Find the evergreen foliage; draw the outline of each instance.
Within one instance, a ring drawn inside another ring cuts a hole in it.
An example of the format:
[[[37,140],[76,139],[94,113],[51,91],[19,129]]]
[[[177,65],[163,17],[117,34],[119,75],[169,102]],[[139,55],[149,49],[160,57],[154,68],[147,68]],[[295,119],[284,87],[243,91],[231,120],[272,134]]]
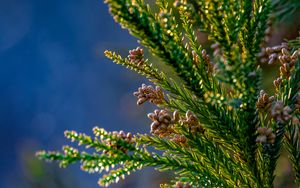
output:
[[[276,164],[283,148],[287,149],[294,171],[296,183],[300,186],[300,61],[298,57],[300,50],[300,37],[274,47],[265,47],[271,18],[284,15],[291,10],[299,7],[298,1],[242,0],[230,0],[226,1],[212,0],[202,1],[186,0],[176,1],[156,0],[157,13],[143,0],[106,0],[110,12],[116,21],[138,39],[140,43],[177,73],[178,79],[171,78],[145,58],[143,49],[139,47],[129,51],[128,57],[123,57],[111,51],[105,51],[105,55],[114,62],[132,70],[144,76],[157,87],[143,85],[134,94],[138,100],[138,105],[148,101],[160,108],[147,115],[152,121],[150,134],[131,134],[122,132],[109,132],[97,127],[93,128],[94,137],[72,131],[66,131],[64,135],[72,141],[95,150],[91,153],[68,146],[63,146],[63,152],[51,152],[41,151],[37,153],[38,158],[59,162],[62,168],[76,162],[81,163],[82,170],[92,173],[102,173],[105,169],[108,173],[99,179],[99,185],[106,186],[123,178],[132,172],[147,166],[153,166],[162,171],[174,171],[174,180],[160,187],[253,187],[269,188],[273,187]],[[262,76],[260,65],[263,60],[263,56],[267,56],[269,64],[278,63],[280,76],[274,81],[275,93],[271,96],[262,90],[261,80]],[[205,49],[199,42],[197,35],[200,31],[206,33],[213,44],[211,49]]]

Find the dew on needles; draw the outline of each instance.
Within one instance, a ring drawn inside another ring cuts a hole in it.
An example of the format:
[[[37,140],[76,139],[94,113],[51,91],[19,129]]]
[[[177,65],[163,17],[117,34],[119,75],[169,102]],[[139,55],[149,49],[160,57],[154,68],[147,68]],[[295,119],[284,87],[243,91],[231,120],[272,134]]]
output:
[[[91,173],[99,173],[100,177],[98,184],[103,187],[116,183],[132,173],[145,167],[156,167],[157,170],[174,172],[174,178],[168,183],[161,184],[161,188],[180,188],[219,187],[238,188],[242,187],[257,188],[273,188],[277,173],[275,173],[279,157],[285,149],[293,167],[294,181],[300,187],[300,76],[300,36],[291,40],[283,41],[280,45],[266,47],[273,31],[277,29],[276,21],[281,11],[287,13],[293,5],[292,1],[251,0],[205,1],[179,0],[174,1],[156,0],[155,8],[142,0],[105,0],[112,18],[137,39],[142,47],[129,50],[129,54],[126,58],[110,50],[104,51],[105,56],[115,63],[123,66],[147,78],[152,85],[142,84],[134,94],[137,99],[137,105],[149,102],[156,106],[157,110],[147,115],[152,122],[148,134],[133,134],[122,131],[110,132],[95,126],[91,135],[70,131],[65,131],[65,137],[83,147],[62,146],[62,151],[37,151],[38,158],[48,161],[57,161],[62,168],[74,163],[80,163],[82,170]],[[279,76],[273,81],[274,93],[264,89],[261,81],[266,78],[261,67],[261,62],[269,62],[268,66],[279,65],[277,72]],[[145,47],[153,55],[161,59],[155,64],[164,63],[171,71],[167,71],[153,65],[152,60],[147,58],[144,53]],[[198,32],[206,33],[210,46],[200,43]],[[172,71],[176,76],[167,74]]]

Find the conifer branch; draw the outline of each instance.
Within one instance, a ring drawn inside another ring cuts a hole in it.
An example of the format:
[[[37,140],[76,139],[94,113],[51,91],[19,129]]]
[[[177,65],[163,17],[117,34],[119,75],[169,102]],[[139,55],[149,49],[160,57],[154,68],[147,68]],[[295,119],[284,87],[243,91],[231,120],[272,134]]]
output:
[[[144,55],[144,50],[140,47],[130,50],[128,57],[122,57],[113,51],[105,51],[105,56],[114,62],[134,71],[147,78],[153,85],[142,84],[134,94],[139,105],[149,102],[158,107],[154,112],[147,114],[151,122],[149,134],[144,135],[119,132],[108,132],[101,128],[95,127],[92,136],[67,130],[64,135],[73,142],[86,147],[81,149],[65,145],[61,152],[41,151],[37,153],[38,158],[50,161],[57,161],[62,168],[74,163],[80,163],[83,171],[101,174],[98,185],[107,186],[124,178],[132,172],[148,166],[156,167],[160,171],[174,171],[174,179],[168,184],[161,184],[163,188],[218,187],[255,187],[273,188],[277,161],[281,154],[281,149],[286,149],[294,169],[296,182],[300,185],[300,119],[300,80],[299,37],[277,46],[265,48],[267,36],[270,36],[270,15],[282,15],[277,7],[283,7],[282,11],[291,10],[291,6],[294,2],[263,0],[230,0],[226,1],[212,0],[207,1],[179,0],[174,1],[156,0],[158,12],[154,13],[149,5],[143,0],[105,0],[115,21],[137,38],[142,45],[172,68],[177,75],[175,79],[153,65]],[[268,56],[269,64],[280,63],[279,76],[274,82],[276,91],[273,97],[261,89],[262,76],[258,56]],[[199,42],[197,34],[198,30],[207,33],[213,49],[212,53]]]
[[[137,0],[132,2],[128,0],[107,0],[105,1],[110,7],[110,11],[114,16],[115,20],[121,24],[121,25],[129,30],[132,35],[140,39],[141,44],[148,47],[153,54],[161,58],[165,62],[173,67],[178,74],[186,83],[187,87],[191,88],[197,95],[201,96],[203,92],[202,91],[200,83],[201,83],[201,78],[196,75],[198,75],[193,68],[192,61],[185,51],[183,46],[179,43],[178,39],[173,37],[171,33],[165,30],[161,25],[163,24],[152,14],[149,6],[145,5],[142,0]]]

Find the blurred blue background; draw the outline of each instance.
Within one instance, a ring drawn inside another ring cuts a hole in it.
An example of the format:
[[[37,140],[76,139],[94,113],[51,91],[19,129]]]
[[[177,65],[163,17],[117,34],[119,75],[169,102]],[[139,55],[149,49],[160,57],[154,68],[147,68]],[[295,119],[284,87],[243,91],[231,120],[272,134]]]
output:
[[[122,130],[136,132],[143,132],[147,127],[145,123],[145,107],[137,107],[132,92],[143,82],[142,78],[120,66],[114,64],[104,57],[103,50],[109,49],[126,54],[128,50],[134,48],[138,45],[135,38],[129,36],[128,32],[120,28],[109,15],[107,6],[101,0],[0,0],[0,61],[1,65],[0,74],[0,129],[0,188],[44,187],[79,187],[97,187],[98,175],[90,175],[80,171],[78,166],[67,169],[59,169],[56,164],[44,164],[36,160],[34,156],[35,151],[41,149],[60,150],[61,145],[68,143],[62,134],[65,129],[91,133],[91,128],[97,125],[110,130]]]

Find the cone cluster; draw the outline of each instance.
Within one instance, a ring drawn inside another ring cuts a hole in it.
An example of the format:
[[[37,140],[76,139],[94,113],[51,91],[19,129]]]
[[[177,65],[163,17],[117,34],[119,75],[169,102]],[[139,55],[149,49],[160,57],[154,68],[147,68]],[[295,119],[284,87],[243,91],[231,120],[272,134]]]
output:
[[[278,46],[270,47],[266,48],[266,52],[269,56],[269,62],[267,63],[271,64],[275,62],[275,61],[279,61],[281,65],[280,68],[280,72],[281,76],[283,76],[289,78],[291,74],[291,70],[292,70],[298,58],[299,53],[297,50],[293,52],[291,52],[290,53],[289,48],[287,43],[284,43]]]
[[[282,82],[282,78],[278,77],[280,78],[275,79],[273,82],[274,85],[277,90],[279,89]]]
[[[158,105],[163,103],[165,99],[164,98],[164,94],[161,88],[157,86],[154,89],[152,86],[148,86],[144,84],[142,84],[142,86],[138,88],[138,91],[132,94],[138,98],[137,103],[137,105],[140,105],[146,102],[147,101],[149,101],[154,104]]]
[[[191,188],[190,184],[189,183],[177,182],[176,183],[174,188]]]
[[[281,101],[277,101],[274,105],[271,111],[271,116],[276,122],[283,123],[289,121],[292,117],[291,112],[292,114],[292,110],[289,106],[285,106],[284,108],[284,103]]]
[[[264,143],[273,144],[275,141],[276,136],[273,132],[271,128],[263,127],[259,127],[257,130],[257,132],[259,135],[256,140],[257,143],[259,143],[266,144]]]
[[[164,110],[156,110],[152,113],[149,113],[147,117],[153,121],[151,125],[151,130],[150,132],[155,135],[162,137],[168,136],[169,134],[173,132],[171,125],[172,124],[176,121],[176,118],[171,116],[168,111]]]
[[[171,136],[173,137],[170,139],[170,140],[177,143],[182,143],[182,144],[186,143],[187,140],[185,136],[179,134],[175,134]]]
[[[188,125],[192,133],[193,132],[199,132],[204,133],[205,130],[204,129],[200,124],[196,116],[189,110],[188,110],[185,115],[185,117],[180,119],[180,122],[186,125]]]
[[[256,106],[258,110],[261,110],[268,109],[274,100],[275,99],[274,96],[270,96],[263,90],[261,90],[260,93],[260,95],[256,103]]]
[[[130,62],[137,64],[137,66],[140,66],[143,62],[144,64],[145,59],[144,58],[144,52],[142,48],[138,47],[137,48],[129,51],[129,53],[128,58]]]
[[[133,144],[134,143],[133,138],[133,137],[132,133],[127,133],[127,135],[124,131],[120,130],[122,131],[117,132],[119,131],[113,131],[112,134],[114,137],[124,140],[124,141],[129,144]],[[116,141],[108,140],[107,143],[107,145],[117,150],[119,150],[125,153],[127,153],[128,150],[124,147],[121,145],[117,144],[117,142]]]

